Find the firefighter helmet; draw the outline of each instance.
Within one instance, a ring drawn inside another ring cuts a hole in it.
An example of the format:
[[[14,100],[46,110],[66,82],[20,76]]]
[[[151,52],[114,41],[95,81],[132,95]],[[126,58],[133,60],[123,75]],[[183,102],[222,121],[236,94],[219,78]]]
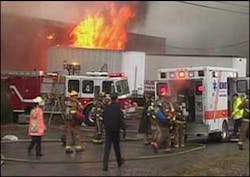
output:
[[[70,96],[77,96],[79,94],[74,90],[73,89],[70,93]]]
[[[37,97],[34,99],[33,98],[33,102],[37,103],[41,106],[43,106],[45,103],[43,99],[39,96]]]
[[[100,92],[99,95],[99,97],[103,97],[103,98],[107,95],[103,92]]]

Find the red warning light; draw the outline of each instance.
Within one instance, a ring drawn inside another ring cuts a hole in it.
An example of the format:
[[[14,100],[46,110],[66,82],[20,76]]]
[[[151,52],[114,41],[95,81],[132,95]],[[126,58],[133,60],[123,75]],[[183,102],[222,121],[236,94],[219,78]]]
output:
[[[158,93],[156,94],[161,95],[167,94],[168,90],[168,85],[164,83],[158,83],[157,86],[158,89],[157,90]]]
[[[108,76],[111,77],[124,77],[126,75],[123,73],[109,73]]]
[[[162,94],[167,92],[167,88],[165,87],[161,87],[160,90],[161,95]]]
[[[200,84],[197,88],[198,91],[201,92],[203,91],[203,86],[201,85]]]
[[[204,89],[202,82],[203,81],[197,81],[196,84],[195,88],[196,86],[196,95],[202,95],[202,93]]]

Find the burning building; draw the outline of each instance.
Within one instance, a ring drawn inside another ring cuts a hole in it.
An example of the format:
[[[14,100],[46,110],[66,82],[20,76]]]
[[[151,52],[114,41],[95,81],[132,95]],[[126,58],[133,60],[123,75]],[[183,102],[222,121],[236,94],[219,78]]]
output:
[[[2,25],[1,35],[2,37],[1,42],[2,46],[1,59],[1,70],[31,70],[35,69],[40,70],[47,70],[48,61],[48,48],[54,46],[62,46],[109,50],[142,51],[150,53],[165,53],[165,38],[156,37],[132,33],[128,33],[128,30],[137,18],[137,11],[134,5],[133,7],[125,3],[118,6],[108,3],[105,9],[93,11],[87,10],[82,20],[77,24],[57,22],[55,21],[14,15],[5,13],[1,14],[1,21]]]

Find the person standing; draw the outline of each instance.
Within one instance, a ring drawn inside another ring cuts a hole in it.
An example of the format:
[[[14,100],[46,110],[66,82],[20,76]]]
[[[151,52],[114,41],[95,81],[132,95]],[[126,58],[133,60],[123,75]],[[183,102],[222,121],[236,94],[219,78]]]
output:
[[[30,137],[31,135],[31,142],[29,146],[28,147],[28,155],[31,155],[31,152],[34,146],[36,145],[36,156],[43,156],[43,154],[41,152],[41,148],[42,136],[43,136],[46,129],[46,127],[44,121],[43,112],[42,107],[43,107],[45,103],[43,99],[39,96],[32,100],[34,101],[36,105],[35,106],[31,111],[29,119],[29,126],[28,133]]]
[[[94,136],[92,140],[93,143],[101,143],[103,142],[102,138],[103,130],[103,122],[102,124],[103,119],[104,101],[105,95],[106,97],[105,93],[101,92],[96,96],[95,101],[91,110],[91,114],[95,122],[95,129]]]
[[[239,108],[239,104],[240,106],[242,102],[242,100],[236,92],[233,96],[233,110],[231,116],[233,118],[234,122],[234,127],[233,134],[233,138],[238,138],[239,127],[240,127],[242,119],[243,111],[243,110]]]
[[[144,133],[145,134],[144,139],[144,144],[146,145],[150,144],[150,142],[149,137],[152,132],[151,133],[151,128],[150,113],[148,112],[149,106],[150,108],[152,101],[153,103],[152,96],[151,94],[145,94],[145,103],[144,108],[142,114],[141,120],[140,120],[138,132],[140,133]]]
[[[161,147],[165,147],[164,151],[167,152],[165,153],[171,152],[171,136],[170,132],[171,124],[171,120],[173,117],[173,108],[172,104],[170,100],[170,96],[166,94],[164,94],[160,96],[160,100],[158,101],[156,110],[155,110],[158,121],[156,140],[152,143],[152,147],[153,147],[155,152],[157,152]]]
[[[242,104],[238,107],[242,109],[243,109],[243,115],[242,122],[240,130],[240,135],[238,143],[238,146],[240,150],[243,150],[243,143],[245,142],[247,135],[247,134],[249,131],[249,120],[250,122],[249,113],[249,98],[245,98],[247,99],[244,99]]]
[[[75,140],[74,145],[76,152],[80,152],[85,150],[84,149],[81,143],[81,136],[80,132],[79,127],[81,123],[81,120],[79,120],[77,113],[83,109],[83,107],[79,101],[77,100],[78,94],[76,91],[72,90],[70,93],[70,99],[68,103],[67,102],[68,111],[66,125],[67,129],[66,140],[65,152],[68,153],[73,153],[73,149],[72,144],[73,140]]]
[[[117,101],[117,96],[115,93],[111,94],[111,103],[104,108],[103,117],[103,121],[105,129],[105,142],[104,151],[103,166],[103,170],[106,171],[108,170],[108,162],[110,153],[111,145],[113,144],[114,149],[117,163],[119,167],[124,163],[124,159],[121,157],[120,144],[120,129],[123,129],[123,138],[125,138],[126,134],[126,129],[125,124],[123,118],[123,113],[119,104]]]
[[[173,123],[174,121],[174,146],[177,148],[186,146],[184,145],[185,135],[185,122],[186,124],[185,118],[183,113],[183,109],[181,103],[177,102],[174,105],[174,118]]]

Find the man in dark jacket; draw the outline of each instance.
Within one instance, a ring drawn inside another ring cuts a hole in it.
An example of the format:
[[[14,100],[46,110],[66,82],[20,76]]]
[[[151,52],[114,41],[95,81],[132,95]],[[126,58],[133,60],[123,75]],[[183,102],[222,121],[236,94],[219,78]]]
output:
[[[117,101],[117,95],[115,94],[111,94],[111,104],[107,105],[104,110],[103,115],[103,121],[105,128],[105,142],[104,153],[103,166],[103,170],[106,171],[108,170],[108,163],[111,146],[112,142],[113,144],[115,153],[118,166],[120,167],[124,162],[124,161],[121,156],[120,145],[120,129],[123,129],[123,138],[125,138],[126,134],[125,124],[123,120],[123,113],[119,104]]]

